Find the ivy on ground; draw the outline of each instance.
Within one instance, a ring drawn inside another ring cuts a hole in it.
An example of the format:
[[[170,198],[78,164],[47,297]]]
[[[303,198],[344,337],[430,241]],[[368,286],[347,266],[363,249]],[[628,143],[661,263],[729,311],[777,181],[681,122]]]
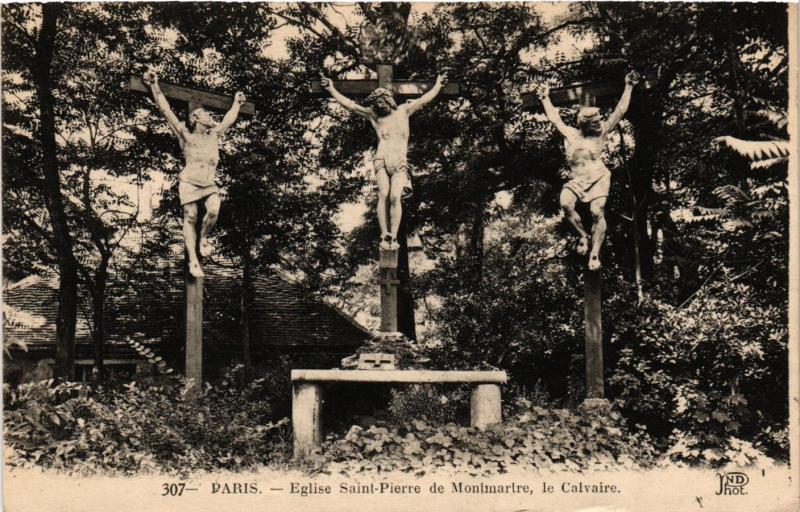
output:
[[[463,472],[473,475],[487,475],[506,472],[513,466],[542,469],[561,464],[568,470],[609,469],[614,467],[637,468],[652,466],[656,460],[656,452],[644,430],[630,430],[617,411],[589,409],[574,411],[533,406],[525,400],[519,400],[520,411],[511,418],[484,431],[451,423],[437,427],[422,419],[411,420],[402,426],[385,428],[373,426],[367,429],[354,426],[343,439],[327,438],[314,456],[311,462],[322,471],[346,473],[400,471],[421,475],[439,468]]]

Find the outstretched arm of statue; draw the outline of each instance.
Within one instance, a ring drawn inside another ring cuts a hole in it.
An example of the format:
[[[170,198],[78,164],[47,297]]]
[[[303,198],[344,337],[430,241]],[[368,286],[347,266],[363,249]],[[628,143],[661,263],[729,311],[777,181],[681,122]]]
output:
[[[181,123],[171,109],[169,104],[166,98],[160,89],[158,82],[158,76],[154,71],[150,70],[143,75],[143,80],[145,84],[150,86],[156,105],[165,117],[169,126],[182,143],[184,139],[183,132],[185,125]]]
[[[333,98],[346,109],[360,116],[368,119],[373,117],[372,109],[362,106],[346,97],[337,91],[332,82],[329,78],[322,76],[321,79],[321,84],[324,89],[328,91]]]
[[[446,82],[447,74],[443,73],[438,76],[434,85],[429,91],[417,98],[408,102],[407,107],[409,115],[414,113],[432,101],[439,93]]]
[[[236,122],[241,107],[246,101],[245,95],[241,92],[237,92],[234,97],[234,100],[229,110],[218,125],[215,131],[221,135]]]
[[[629,106],[633,88],[639,81],[640,79],[639,73],[632,71],[625,76],[625,87],[621,98],[614,110],[606,121],[603,128],[605,133],[608,133],[613,130],[625,114]]]
[[[550,89],[549,87],[545,86],[538,91],[539,98],[542,103],[546,117],[564,137],[567,137],[573,133],[574,129],[566,125],[561,118],[557,108],[552,103],[549,97]]]

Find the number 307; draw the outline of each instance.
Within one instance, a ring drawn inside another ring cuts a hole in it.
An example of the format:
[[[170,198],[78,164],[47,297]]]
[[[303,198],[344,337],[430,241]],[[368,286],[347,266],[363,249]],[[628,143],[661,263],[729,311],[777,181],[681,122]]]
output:
[[[162,490],[163,492],[161,496],[182,496],[184,490],[186,485],[185,483],[162,483]]]

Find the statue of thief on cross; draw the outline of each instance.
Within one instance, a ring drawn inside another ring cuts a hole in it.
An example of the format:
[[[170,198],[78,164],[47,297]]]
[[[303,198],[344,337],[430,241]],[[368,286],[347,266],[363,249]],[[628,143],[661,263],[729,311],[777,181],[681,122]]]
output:
[[[564,184],[560,197],[560,204],[567,219],[576,230],[580,238],[577,248],[578,254],[584,255],[589,252],[589,270],[598,270],[601,266],[599,252],[604,239],[606,228],[604,209],[610,186],[611,173],[602,160],[602,153],[608,135],[617,125],[628,109],[633,87],[641,80],[637,72],[633,71],[626,75],[624,92],[618,104],[607,120],[603,121],[598,107],[582,107],[577,116],[578,129],[566,125],[562,120],[556,108],[549,99],[549,87],[544,87],[539,92],[539,98],[543,104],[545,113],[548,119],[564,137],[565,155],[572,171],[570,180]],[[588,204],[593,218],[591,247],[589,251],[589,237],[575,208],[577,200]]]
[[[381,250],[397,250],[399,246],[396,240],[402,214],[402,199],[408,197],[413,190],[408,173],[407,155],[409,134],[409,117],[436,97],[445,83],[446,74],[441,74],[437,78],[434,86],[423,95],[398,106],[391,91],[384,88],[376,88],[366,99],[367,107],[354,102],[337,91],[331,80],[323,76],[321,82],[322,87],[328,91],[335,100],[348,110],[370,121],[378,138],[378,146],[373,158],[373,162],[378,189],[377,214],[381,231],[380,246]],[[387,199],[389,204],[389,219],[387,219]]]
[[[169,126],[177,137],[185,158],[185,165],[179,176],[179,196],[183,211],[183,232],[189,260],[189,273],[195,277],[203,277],[203,272],[196,251],[196,226],[198,211],[198,202],[204,200],[206,212],[201,225],[199,248],[201,256],[206,257],[212,252],[212,247],[206,238],[209,231],[215,224],[218,217],[220,206],[219,190],[215,184],[215,175],[219,157],[219,139],[236,121],[242,104],[247,100],[242,92],[236,93],[231,107],[220,123],[216,122],[206,110],[198,108],[189,113],[187,120],[189,127],[182,123],[172,111],[166,98],[159,88],[157,74],[153,71],[149,71],[143,75],[144,84],[149,85],[157,106],[166,119]]]

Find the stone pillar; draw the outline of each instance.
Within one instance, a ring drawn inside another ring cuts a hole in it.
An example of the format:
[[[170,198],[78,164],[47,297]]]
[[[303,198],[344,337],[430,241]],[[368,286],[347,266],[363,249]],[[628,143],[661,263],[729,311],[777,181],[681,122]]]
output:
[[[321,442],[321,417],[322,401],[320,384],[315,383],[302,382],[293,384],[292,417],[294,448],[294,455],[295,459],[301,459],[308,455]]]
[[[478,384],[473,387],[471,398],[471,426],[482,430],[491,425],[502,422],[501,399],[500,387],[496,384]]]

